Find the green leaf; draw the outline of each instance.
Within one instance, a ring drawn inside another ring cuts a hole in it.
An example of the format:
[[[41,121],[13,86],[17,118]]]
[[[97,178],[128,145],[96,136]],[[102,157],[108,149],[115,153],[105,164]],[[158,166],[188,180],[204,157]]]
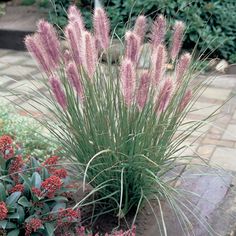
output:
[[[0,201],[5,201],[6,199],[6,193],[4,185],[1,183],[0,184]]]
[[[42,183],[41,177],[38,172],[34,172],[31,179],[32,186],[37,187],[35,188],[40,188],[41,186],[41,181]]]
[[[11,194],[6,200],[6,204],[10,207],[14,205],[17,201],[21,195],[23,193],[19,192],[15,192]]]
[[[17,211],[19,215],[19,224],[22,224],[24,222],[25,216],[25,212],[23,208],[24,207],[18,206]]]
[[[7,220],[4,220],[0,221],[0,228],[5,229],[8,222]]]
[[[20,232],[20,230],[18,229],[14,229],[16,230],[11,231],[6,235],[8,236],[18,236]]]
[[[13,222],[8,222],[6,226],[6,229],[15,229],[17,227],[16,224],[12,223]]]
[[[53,207],[52,212],[56,212],[60,209],[65,209],[66,208],[66,204],[64,203],[58,202],[60,203],[58,203]]]
[[[24,207],[28,207],[32,206],[32,205],[25,196],[23,196],[18,200],[18,204],[19,204]]]
[[[52,223],[45,223],[45,226],[48,236],[54,236],[54,227]]]
[[[38,161],[33,157],[31,157],[31,160],[32,168],[36,168],[40,167],[40,165]]]
[[[12,214],[8,214],[8,219],[19,219],[20,217],[18,213],[19,212],[16,212]]]
[[[63,201],[68,202],[68,199],[66,197],[60,196],[56,196],[56,197],[44,200],[43,202],[57,201],[58,203],[59,201],[62,202]]]

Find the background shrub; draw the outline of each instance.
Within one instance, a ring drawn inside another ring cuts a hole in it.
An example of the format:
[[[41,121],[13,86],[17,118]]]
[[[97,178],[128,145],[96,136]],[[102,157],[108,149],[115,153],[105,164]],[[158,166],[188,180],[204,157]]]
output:
[[[182,0],[150,0],[146,1],[140,0],[103,0],[103,3],[106,8],[111,21],[111,29],[117,29],[117,34],[120,36],[124,34],[126,23],[133,25],[135,17],[141,13],[153,19],[160,13],[164,14],[168,18],[170,23],[173,23],[171,19],[178,19],[186,22],[188,27],[186,32],[184,45],[186,49],[193,48],[197,42],[199,51],[208,49],[207,53],[211,52],[214,57],[216,56],[227,59],[231,62],[236,62],[236,42],[235,38],[236,32],[236,0],[198,0],[194,1]],[[82,0],[78,2],[78,5],[82,10],[87,25],[90,29],[91,25],[90,15],[93,5],[93,1],[87,0]]]

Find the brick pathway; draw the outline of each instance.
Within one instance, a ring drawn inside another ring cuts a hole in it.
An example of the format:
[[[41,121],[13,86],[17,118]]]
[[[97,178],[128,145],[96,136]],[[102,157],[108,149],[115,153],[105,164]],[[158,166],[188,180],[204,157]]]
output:
[[[227,169],[225,170],[236,171],[236,97],[233,97],[229,102],[220,109],[218,116],[189,139],[189,143],[197,138],[198,134],[202,134],[192,146],[186,150],[186,153],[192,153],[196,156],[199,156],[209,163]],[[36,81],[42,77],[36,65],[27,52],[20,52],[0,49],[0,85],[3,89],[5,87],[9,89],[18,86],[25,91],[31,91],[32,85],[32,81],[39,89],[39,90],[43,88],[40,82]],[[199,99],[195,106],[196,111],[189,115],[188,120],[196,120],[201,119],[215,110],[219,106],[223,104],[228,98],[236,93],[236,75],[222,75],[216,77]],[[21,101],[14,96],[11,96],[7,98],[18,105]],[[1,91],[1,97],[9,95],[9,93]],[[21,104],[25,109],[29,108],[28,103]],[[201,161],[197,158],[191,161],[194,162],[198,162]],[[204,81],[205,77],[199,78]]]

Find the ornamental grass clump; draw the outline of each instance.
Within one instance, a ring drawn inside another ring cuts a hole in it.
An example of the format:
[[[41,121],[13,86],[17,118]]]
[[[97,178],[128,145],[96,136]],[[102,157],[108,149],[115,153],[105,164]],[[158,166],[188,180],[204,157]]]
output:
[[[46,125],[51,132],[60,142],[68,157],[83,175],[83,185],[89,184],[93,189],[90,194],[94,195],[95,199],[92,203],[99,203],[103,208],[104,212],[111,212],[120,219],[133,211],[135,216],[143,203],[154,197],[160,203],[159,199],[170,199],[174,190],[162,177],[173,168],[179,156],[179,151],[185,147],[183,143],[199,125],[199,123],[190,123],[187,130],[180,129],[185,125],[183,121],[189,111],[199,91],[199,86],[190,89],[189,84],[192,78],[191,55],[187,52],[180,54],[184,31],[184,23],[177,21],[173,27],[172,42],[168,49],[165,43],[166,21],[164,16],[158,16],[152,27],[150,40],[151,54],[146,56],[146,60],[150,60],[150,66],[146,69],[139,68],[139,60],[143,56],[142,51],[148,30],[145,16],[139,16],[133,29],[128,30],[124,37],[123,54],[120,58],[118,65],[113,64],[109,51],[111,44],[109,21],[105,11],[101,8],[94,9],[93,29],[91,33],[85,28],[81,14],[75,6],[70,6],[68,13],[69,22],[65,30],[66,50],[62,50],[54,29],[48,22],[40,21],[37,32],[33,35],[27,36],[25,42],[27,48],[42,70],[47,76],[44,81],[49,91],[47,107],[48,111],[45,116]],[[167,71],[167,63],[171,63],[174,67],[174,71]],[[106,54],[107,62],[103,63],[102,54]]]

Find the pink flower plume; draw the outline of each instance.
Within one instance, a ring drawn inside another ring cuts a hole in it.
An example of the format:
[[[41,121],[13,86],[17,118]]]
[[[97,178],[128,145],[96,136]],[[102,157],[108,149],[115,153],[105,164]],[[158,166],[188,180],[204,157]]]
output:
[[[148,96],[149,89],[150,83],[150,76],[148,72],[144,72],[141,77],[139,87],[137,91],[137,99],[136,97],[137,103],[138,105],[140,110],[143,109],[146,103]]]
[[[176,66],[176,79],[178,83],[179,83],[187,71],[191,62],[191,55],[188,53],[186,53],[182,55],[179,60]]]
[[[49,80],[53,94],[54,95],[56,100],[61,107],[65,110],[67,107],[67,103],[65,94],[61,86],[60,81],[58,77],[54,75],[55,76],[51,76],[50,80]]]
[[[97,60],[97,53],[95,45],[95,40],[93,36],[87,31],[86,30],[83,34],[82,41],[82,52],[83,52],[82,56],[82,60],[83,66],[89,77],[92,78],[96,70]]]
[[[144,15],[140,15],[136,20],[134,28],[134,32],[138,37],[139,35],[141,43],[144,41],[145,34],[147,29],[147,20],[145,16]]]
[[[124,99],[126,105],[129,106],[132,104],[134,96],[135,88],[135,77],[136,77],[135,73],[135,69],[133,64],[129,59],[125,59],[122,61],[121,68],[121,86]]]
[[[60,59],[61,54],[60,49],[60,43],[55,30],[51,24],[43,20],[40,20],[38,23],[38,36],[43,50],[45,55],[48,59],[48,62],[52,65],[49,67],[54,68],[52,67],[56,68],[58,66]]]
[[[166,69],[167,56],[167,52],[165,46],[161,44],[154,50],[154,52],[152,58],[152,70],[151,68],[152,74],[152,80],[154,84],[154,85],[158,85],[161,80],[163,77],[165,73]]]
[[[109,34],[110,30],[110,26],[108,18],[106,12],[101,8],[95,8],[93,20],[93,25],[95,38],[98,43],[100,50],[100,48],[104,50],[108,49],[110,41]]]
[[[184,97],[183,97],[179,107],[179,110],[180,112],[183,111],[190,101],[192,97],[192,92],[193,91],[189,90],[185,93]]]
[[[159,15],[156,19],[152,27],[152,33],[151,38],[152,44],[154,48],[158,46],[162,43],[163,43],[165,39],[166,29],[166,21],[164,16],[163,15]]]
[[[173,62],[176,58],[177,58],[179,53],[182,46],[183,35],[185,27],[185,25],[184,23],[180,21],[176,21],[175,25],[174,26],[174,30],[172,38],[172,45],[170,55]]]
[[[130,31],[127,31],[125,35],[125,41],[126,45],[125,50],[125,56],[126,58],[131,60],[133,63],[137,63],[139,58],[140,52],[140,38],[134,33]]]
[[[83,88],[82,86],[80,74],[79,74],[76,66],[74,62],[70,62],[67,67],[66,70],[67,75],[69,80],[71,84],[75,89],[78,95],[82,102],[83,98]]]

